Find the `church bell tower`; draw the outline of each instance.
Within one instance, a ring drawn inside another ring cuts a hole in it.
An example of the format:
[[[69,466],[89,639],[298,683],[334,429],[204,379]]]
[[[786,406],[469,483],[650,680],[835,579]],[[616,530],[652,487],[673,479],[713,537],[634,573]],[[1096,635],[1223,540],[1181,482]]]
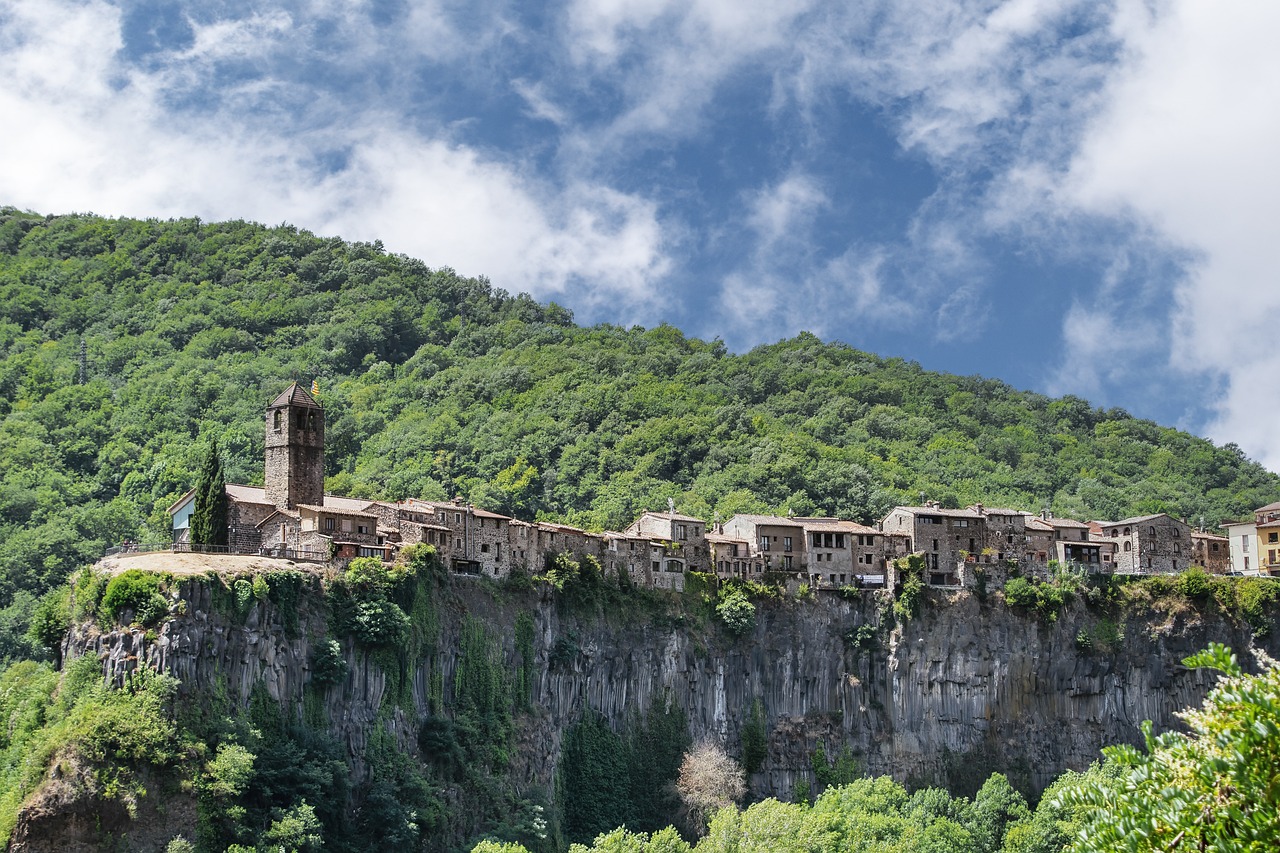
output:
[[[324,505],[324,410],[298,383],[294,382],[266,408],[265,489],[267,499],[280,509],[292,509],[301,504]]]

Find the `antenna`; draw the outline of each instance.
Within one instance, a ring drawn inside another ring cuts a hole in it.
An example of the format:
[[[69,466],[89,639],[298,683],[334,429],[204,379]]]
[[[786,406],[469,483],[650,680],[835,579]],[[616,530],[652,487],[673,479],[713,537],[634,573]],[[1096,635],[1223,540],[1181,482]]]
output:
[[[670,515],[674,516],[675,512],[675,503],[673,498],[669,497],[667,501]]]

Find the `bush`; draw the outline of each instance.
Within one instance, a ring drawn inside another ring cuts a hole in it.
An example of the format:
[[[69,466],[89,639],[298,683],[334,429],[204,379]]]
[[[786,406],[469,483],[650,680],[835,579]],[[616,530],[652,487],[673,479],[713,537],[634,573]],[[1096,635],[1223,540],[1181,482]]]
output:
[[[1274,619],[1270,612],[1280,595],[1280,582],[1267,578],[1242,578],[1237,582],[1237,598],[1242,615],[1258,636],[1264,636],[1273,629]]]
[[[132,613],[134,623],[146,626],[153,626],[168,614],[168,602],[159,594],[161,579],[158,575],[135,569],[130,569],[110,579],[102,598],[101,612],[106,621],[114,624],[120,622],[126,613]]]
[[[337,641],[331,638],[326,638],[317,643],[312,653],[311,668],[311,682],[316,686],[322,688],[341,683],[346,677],[349,671],[349,666],[342,653],[340,645]]]
[[[748,632],[754,627],[756,607],[741,589],[732,589],[722,597],[716,607],[717,614],[731,634],[740,636]]]
[[[1211,591],[1213,580],[1202,567],[1192,566],[1180,575],[1178,579],[1178,588],[1181,593],[1191,599],[1205,599]]]
[[[352,634],[360,644],[367,646],[393,646],[401,644],[407,640],[410,626],[408,617],[399,606],[382,598],[355,602],[351,628]]]

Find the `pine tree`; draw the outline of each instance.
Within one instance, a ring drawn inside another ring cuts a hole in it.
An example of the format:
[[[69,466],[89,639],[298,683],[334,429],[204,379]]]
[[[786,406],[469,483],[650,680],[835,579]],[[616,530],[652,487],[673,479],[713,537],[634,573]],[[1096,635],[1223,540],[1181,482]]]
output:
[[[208,452],[197,482],[194,508],[190,524],[191,545],[227,546],[228,503],[220,457],[216,441],[211,439]]]

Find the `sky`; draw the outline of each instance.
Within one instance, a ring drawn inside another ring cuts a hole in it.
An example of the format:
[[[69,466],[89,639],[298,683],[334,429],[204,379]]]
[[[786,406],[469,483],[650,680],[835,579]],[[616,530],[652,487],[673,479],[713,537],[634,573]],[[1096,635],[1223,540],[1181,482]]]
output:
[[[571,308],[580,323],[670,324],[739,352],[803,332],[939,370],[986,376],[1051,395],[1072,394],[1237,446],[1280,472],[1280,398],[1267,381],[1280,373],[1280,350],[1266,338],[1267,318],[1280,311],[1280,50],[1280,3],[908,0],[852,3],[805,0],[573,0],[544,4],[498,0],[204,0],[0,0],[0,203],[44,213],[251,220],[366,241]]]

